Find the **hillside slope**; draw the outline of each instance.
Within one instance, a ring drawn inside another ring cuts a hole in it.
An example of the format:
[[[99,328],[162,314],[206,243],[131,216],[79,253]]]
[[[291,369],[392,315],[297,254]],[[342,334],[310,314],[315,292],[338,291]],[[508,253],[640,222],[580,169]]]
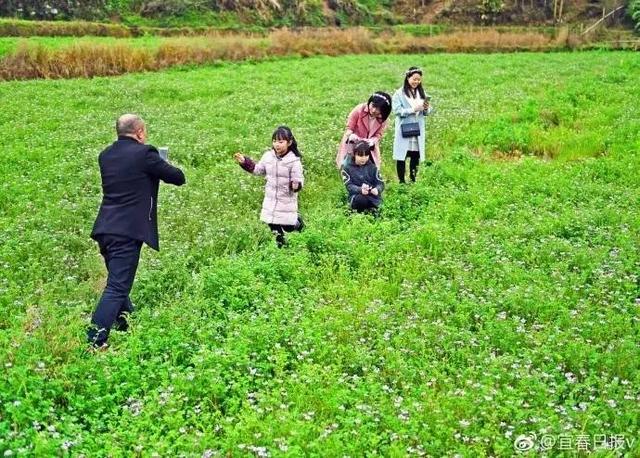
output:
[[[610,11],[614,6],[626,4],[627,0],[615,2],[608,0],[576,0],[568,2],[556,0],[531,0],[527,2],[515,0],[500,1],[496,0],[318,0],[314,1],[292,0],[231,0],[227,1],[165,0],[90,0],[83,2],[69,2],[65,0],[33,1],[26,0],[19,2],[3,2],[0,6],[0,16],[10,16],[32,19],[105,19],[134,24],[195,25],[231,25],[236,24],[268,26],[279,25],[341,25],[447,21],[458,23],[540,24],[589,20],[601,16],[603,11]],[[616,20],[624,20],[624,11],[620,12]]]

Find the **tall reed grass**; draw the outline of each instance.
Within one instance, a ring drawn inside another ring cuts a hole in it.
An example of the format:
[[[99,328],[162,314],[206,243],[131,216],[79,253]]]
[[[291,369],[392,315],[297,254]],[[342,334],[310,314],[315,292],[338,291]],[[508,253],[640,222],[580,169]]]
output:
[[[264,37],[246,34],[211,34],[207,36],[168,38],[162,40],[159,46],[143,48],[132,44],[112,44],[78,43],[68,47],[53,49],[41,44],[23,44],[13,53],[0,60],[0,80],[47,78],[69,78],[120,75],[125,73],[157,70],[176,65],[203,64],[224,60],[234,61],[293,55],[299,56],[380,53],[398,54],[404,53],[451,52],[494,52],[527,50],[536,51],[560,49],[579,44],[561,33],[556,37],[538,33],[500,33],[494,30],[471,31],[419,37],[400,33],[384,33],[376,36],[365,28],[348,29],[312,29],[299,31],[283,30],[275,31]]]

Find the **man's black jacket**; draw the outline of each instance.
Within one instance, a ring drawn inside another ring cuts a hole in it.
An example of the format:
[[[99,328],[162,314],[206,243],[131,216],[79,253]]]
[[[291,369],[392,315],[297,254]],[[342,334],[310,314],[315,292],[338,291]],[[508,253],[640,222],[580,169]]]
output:
[[[135,139],[119,135],[118,140],[104,150],[99,156],[99,162],[103,192],[103,199],[91,235],[94,239],[103,234],[115,234],[142,241],[155,250],[159,250],[159,244],[157,224],[157,199],[160,180],[179,186],[185,184],[185,177],[182,171],[161,159],[155,147],[139,143]]]

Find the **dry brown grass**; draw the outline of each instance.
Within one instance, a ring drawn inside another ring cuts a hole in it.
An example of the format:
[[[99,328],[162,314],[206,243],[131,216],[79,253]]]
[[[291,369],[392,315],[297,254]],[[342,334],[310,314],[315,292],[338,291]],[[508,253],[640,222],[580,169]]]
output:
[[[295,54],[303,56],[320,55],[326,55],[333,56],[349,54],[370,53],[378,52],[379,48],[372,35],[368,30],[361,28],[343,29],[326,28],[322,29],[310,29],[299,31],[280,30],[273,32],[270,36],[271,43],[270,47],[272,54],[283,55]]]
[[[130,72],[136,72],[159,69],[154,59],[153,53],[142,48],[137,48],[125,45],[113,45],[91,44],[75,44],[70,47],[58,50],[52,50],[40,45],[21,45],[14,54],[8,56],[0,61],[0,80],[41,78],[52,79],[118,75]]]
[[[151,71],[182,64],[204,64],[224,60],[262,59],[271,56],[297,55],[301,56],[324,55],[334,56],[348,54],[377,53],[475,52],[492,52],[525,50],[536,51],[565,48],[574,45],[570,35],[560,34],[555,38],[539,33],[528,32],[524,33],[500,32],[495,30],[463,31],[427,37],[419,37],[403,34],[383,34],[375,36],[368,30],[362,28],[344,29],[311,29],[299,31],[277,30],[265,37],[243,34],[210,34],[206,36],[169,38],[165,39],[156,48],[144,48],[130,44],[111,44],[83,43],[64,48],[54,49],[41,45],[22,45],[12,54],[0,59],[0,80],[44,78],[69,78],[118,75],[131,72]]]
[[[212,35],[207,37],[202,37],[197,39],[183,38],[169,40],[163,43],[155,54],[155,58],[159,68],[163,68],[176,65],[187,64],[204,64],[222,60],[235,61],[250,59],[262,59],[268,55],[267,43],[260,39],[238,36]]]
[[[430,37],[413,37],[409,36],[399,37],[395,44],[396,52],[424,52],[435,51],[458,52],[471,52],[475,51],[483,52],[527,50],[535,51],[544,50],[557,47],[554,41],[547,36],[537,33],[500,33],[494,30],[465,32],[464,31],[438,35]]]
[[[210,63],[222,60],[243,60],[251,58],[265,58],[269,49],[260,39],[226,36],[217,37],[179,38],[165,41],[156,49],[136,47],[129,44],[117,44],[113,45],[88,43],[76,44],[66,48],[54,50],[42,45],[21,45],[16,52],[0,60],[0,80],[18,80],[39,78],[52,79],[119,75],[134,72],[152,71],[177,65]]]

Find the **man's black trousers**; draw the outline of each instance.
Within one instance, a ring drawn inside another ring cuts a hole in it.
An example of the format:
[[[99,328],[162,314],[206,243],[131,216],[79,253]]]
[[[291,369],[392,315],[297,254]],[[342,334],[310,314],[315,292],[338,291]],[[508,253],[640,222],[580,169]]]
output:
[[[133,309],[129,296],[134,280],[140,256],[142,242],[118,235],[105,234],[97,237],[101,253],[104,259],[108,274],[106,286],[92,318],[92,325],[88,332],[88,341],[96,346],[100,346],[106,343],[111,327],[116,323],[119,328],[127,328],[125,313],[131,313]]]

